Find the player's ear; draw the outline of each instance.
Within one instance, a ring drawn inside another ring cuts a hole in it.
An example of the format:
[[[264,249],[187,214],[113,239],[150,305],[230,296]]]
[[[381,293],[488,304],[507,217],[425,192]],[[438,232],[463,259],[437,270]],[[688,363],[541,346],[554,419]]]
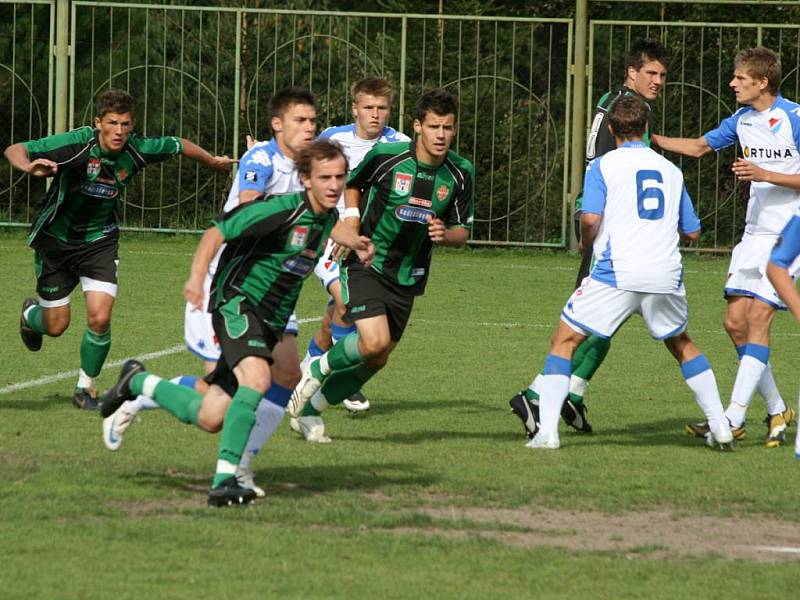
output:
[[[273,116],[271,120],[271,125],[272,131],[276,133],[282,131],[282,123],[281,118],[277,116]]]
[[[94,127],[99,129],[102,121],[101,117],[95,116],[94,119]]]
[[[415,133],[420,134],[422,131],[422,125],[419,119],[414,119],[413,124],[413,129]]]
[[[357,104],[354,100],[351,105],[351,111],[354,118],[357,118]]]

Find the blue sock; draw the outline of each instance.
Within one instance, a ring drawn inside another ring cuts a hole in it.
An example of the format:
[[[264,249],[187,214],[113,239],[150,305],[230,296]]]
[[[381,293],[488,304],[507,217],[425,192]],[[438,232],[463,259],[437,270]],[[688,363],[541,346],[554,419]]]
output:
[[[194,389],[197,381],[198,377],[190,375],[185,375],[181,376],[178,382],[179,385],[193,389]]]
[[[309,343],[307,351],[310,356],[313,357],[321,356],[325,352],[318,345],[316,341],[315,337],[312,337]]]
[[[284,408],[287,406],[292,394],[292,390],[282,386],[276,383],[272,383],[265,396],[266,400],[279,407]]]
[[[331,327],[331,334],[332,340],[335,345],[339,340],[356,331],[355,325],[340,326],[332,322]]]

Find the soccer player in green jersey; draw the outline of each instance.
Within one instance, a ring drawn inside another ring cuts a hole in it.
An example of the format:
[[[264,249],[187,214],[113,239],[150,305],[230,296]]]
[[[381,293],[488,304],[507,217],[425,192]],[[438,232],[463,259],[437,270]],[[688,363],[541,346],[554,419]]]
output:
[[[399,341],[408,322],[415,297],[423,294],[429,273],[433,244],[460,247],[466,243],[473,218],[474,170],[471,163],[450,150],[456,129],[458,106],[456,98],[447,91],[439,89],[425,93],[416,104],[413,126],[416,138],[413,142],[377,143],[350,174],[345,199],[347,208],[359,208],[360,216],[346,217],[345,223],[371,239],[375,247],[375,259],[369,268],[351,257],[342,260],[340,276],[348,320],[355,322],[357,331],[346,336],[320,357],[313,359],[306,368],[289,404],[290,414],[302,420],[307,441],[329,443],[320,414],[327,406],[338,404],[364,385],[386,362]]]
[[[39,351],[44,336],[59,337],[70,324],[70,294],[79,282],[84,292],[87,314],[87,327],[80,346],[80,371],[72,402],[80,409],[97,409],[95,382],[109,351],[111,342],[110,319],[117,292],[118,243],[117,202],[132,177],[147,165],[181,154],[214,170],[227,171],[235,161],[225,156],[213,156],[188,140],[171,136],[145,137],[134,134],[134,101],[127,92],[111,89],[99,97],[93,128],[86,126],[67,132],[9,146],[4,153],[13,167],[36,177],[54,177],[44,200],[42,210],[34,222],[27,242],[35,251],[38,300],[28,298],[24,300],[20,320],[20,335],[28,350]]]
[[[648,110],[648,128],[642,141],[649,145],[653,129],[652,114],[649,104],[657,98],[665,82],[666,72],[670,58],[664,46],[657,42],[647,39],[639,39],[632,44],[626,59],[626,76],[623,84],[603,95],[596,105],[586,146],[586,163],[616,148],[616,141],[609,128],[609,112],[616,99],[626,96],[637,96],[643,100]],[[611,340],[591,334],[579,347],[573,357],[568,397],[562,406],[562,416],[566,423],[577,430],[588,433],[593,430],[586,418],[584,400],[586,386],[603,362],[610,348]],[[532,438],[537,429],[540,373],[528,388],[515,395],[509,402],[513,413],[521,419],[528,437]],[[592,246],[585,246],[575,285],[576,290],[589,273],[592,259]],[[582,197],[576,199],[576,221],[580,221]],[[580,236],[580,226],[575,226],[576,235]]]
[[[296,166],[306,191],[258,198],[219,216],[205,233],[198,246],[184,291],[186,300],[199,308],[203,306],[203,281],[211,261],[222,244],[226,242],[210,291],[209,309],[222,352],[216,368],[209,378],[211,385],[205,397],[230,402],[224,421],[215,477],[208,500],[209,505],[220,506],[249,503],[257,492],[241,485],[235,474],[256,419],[256,408],[271,383],[272,350],[282,337],[289,317],[294,309],[303,282],[312,272],[330,233],[336,242],[355,251],[359,260],[369,263],[375,250],[370,240],[339,221],[335,207],[343,189],[347,172],[347,162],[340,146],[327,140],[320,140],[301,150],[296,160]],[[146,372],[140,362],[131,360],[124,365],[118,382],[105,396],[101,409],[103,416],[111,415],[124,401],[144,393],[184,422],[197,425],[203,396],[194,390],[165,380]]]

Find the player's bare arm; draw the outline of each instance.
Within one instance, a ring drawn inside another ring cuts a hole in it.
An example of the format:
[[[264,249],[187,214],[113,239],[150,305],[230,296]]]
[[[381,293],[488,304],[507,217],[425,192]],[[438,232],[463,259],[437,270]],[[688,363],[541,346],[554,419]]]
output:
[[[460,227],[447,228],[442,220],[433,217],[429,220],[428,229],[429,237],[433,243],[444,246],[456,247],[460,247],[464,245],[468,239],[468,232],[466,228]]]
[[[711,147],[707,142],[704,136],[696,138],[673,138],[654,134],[651,141],[660,148],[667,151],[692,157],[699,158],[712,151]]]
[[[785,303],[798,322],[800,322],[800,296],[794,283],[787,270],[771,262],[767,264],[767,275],[769,280],[775,289],[779,296]]]
[[[193,305],[197,309],[202,309],[204,300],[203,293],[203,283],[210,263],[224,241],[221,232],[216,226],[211,226],[203,235],[193,258],[189,280],[185,284],[183,290],[183,295],[186,301]]]
[[[580,225],[581,229],[581,239],[579,243],[579,248],[581,252],[586,248],[592,246],[599,230],[602,219],[602,215],[592,213],[582,212],[581,215]]]
[[[356,252],[361,262],[368,266],[374,257],[375,250],[371,241],[368,237],[360,235],[345,223],[338,221],[331,232],[330,236],[339,247],[348,250],[352,250]]]
[[[182,154],[188,158],[197,162],[211,169],[222,172],[226,172],[234,164],[239,161],[226,156],[213,156],[201,147],[186,139],[182,138],[181,141],[183,146],[183,150]]]
[[[47,177],[55,175],[58,169],[58,164],[51,160],[42,158],[30,161],[26,147],[21,143],[16,143],[6,148],[4,152],[5,157],[14,168],[29,174],[35,177]]]
[[[764,169],[745,159],[739,158],[733,164],[731,169],[738,179],[742,181],[759,182],[764,182],[779,186],[795,189],[800,189],[800,174],[788,174],[771,171]]]

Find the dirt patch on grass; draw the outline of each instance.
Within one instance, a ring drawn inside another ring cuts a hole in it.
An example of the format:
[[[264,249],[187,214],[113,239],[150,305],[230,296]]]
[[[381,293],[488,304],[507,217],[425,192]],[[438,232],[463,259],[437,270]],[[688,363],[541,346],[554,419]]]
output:
[[[544,546],[580,551],[611,551],[623,553],[628,557],[652,559],[697,557],[713,555],[721,558],[765,562],[800,559],[800,523],[789,523],[767,518],[729,518],[694,516],[679,516],[666,510],[610,515],[602,513],[543,509],[539,508],[508,510],[504,509],[452,507],[448,508],[428,507],[414,510],[435,518],[452,521],[455,528],[447,527],[429,531],[433,534],[449,536],[475,535],[492,539],[514,546],[529,548]],[[470,522],[480,526],[475,529],[465,529],[462,524]]]

